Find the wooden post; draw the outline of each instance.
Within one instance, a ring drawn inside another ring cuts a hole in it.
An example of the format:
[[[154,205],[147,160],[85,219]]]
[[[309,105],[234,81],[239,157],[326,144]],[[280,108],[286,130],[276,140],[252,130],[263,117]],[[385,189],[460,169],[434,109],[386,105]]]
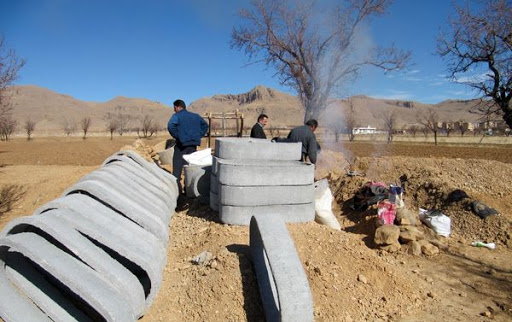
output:
[[[211,113],[208,113],[208,124],[209,122],[208,138],[207,147],[210,148],[211,146],[211,135],[212,127],[211,129],[212,123],[212,118]]]
[[[243,113],[241,113],[241,120],[240,133],[239,137],[243,137],[243,132],[244,120]]]
[[[226,136],[225,127],[225,114],[226,113],[222,112],[222,134],[224,138]]]
[[[239,121],[238,116],[239,112],[238,108],[235,112],[236,126],[237,136],[240,137],[241,137],[240,133],[241,133],[239,130]]]

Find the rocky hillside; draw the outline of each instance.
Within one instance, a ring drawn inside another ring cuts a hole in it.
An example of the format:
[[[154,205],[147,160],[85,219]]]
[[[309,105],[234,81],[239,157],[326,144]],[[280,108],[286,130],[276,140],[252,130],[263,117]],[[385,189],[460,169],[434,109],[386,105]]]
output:
[[[23,125],[28,119],[37,122],[35,134],[40,135],[61,133],[65,123],[76,122],[78,133],[80,129],[80,121],[85,117],[92,118],[91,132],[101,132],[106,130],[105,115],[116,111],[116,107],[121,107],[123,113],[130,116],[129,128],[137,128],[144,116],[149,115],[163,130],[173,111],[170,106],[141,98],[116,97],[106,102],[86,102],[38,86],[15,86],[11,92],[11,101],[14,108],[14,118],[18,121],[19,131],[23,131]],[[476,121],[480,116],[469,112],[475,105],[475,101],[450,100],[433,105],[410,101],[375,99],[364,96],[354,96],[349,100],[334,100],[319,119],[321,126],[330,123],[341,123],[346,119],[352,104],[357,126],[371,126],[379,128],[383,127],[383,114],[387,111],[397,111],[399,126],[417,122],[419,113],[432,107],[440,116],[440,121]],[[191,103],[189,109],[202,115],[209,113],[226,113],[238,111],[244,114],[244,127],[251,128],[260,112],[270,116],[269,127],[293,126],[303,124],[304,112],[297,97],[263,86],[257,86],[247,93],[235,94],[222,94],[202,98]]]

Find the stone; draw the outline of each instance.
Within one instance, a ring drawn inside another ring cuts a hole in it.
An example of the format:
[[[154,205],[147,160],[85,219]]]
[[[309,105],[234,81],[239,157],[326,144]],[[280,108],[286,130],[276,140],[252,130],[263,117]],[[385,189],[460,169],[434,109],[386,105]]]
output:
[[[439,254],[439,248],[429,243],[425,244],[426,245],[421,246],[422,253],[427,256],[434,256],[438,254]]]
[[[409,225],[414,226],[419,222],[418,220],[419,218],[415,213],[408,209],[404,207],[400,208],[397,208],[396,213],[396,219],[399,225]]]
[[[399,239],[401,243],[406,244],[412,241],[420,240],[424,237],[423,233],[415,227],[413,226],[400,226],[400,230]]]
[[[377,228],[375,232],[374,240],[377,245],[390,245],[398,242],[400,231],[399,227],[394,225],[384,225],[382,226]]]
[[[401,250],[401,246],[400,243],[396,242],[395,243],[387,245],[384,245],[379,248],[381,249],[391,253],[395,253],[400,251]]]

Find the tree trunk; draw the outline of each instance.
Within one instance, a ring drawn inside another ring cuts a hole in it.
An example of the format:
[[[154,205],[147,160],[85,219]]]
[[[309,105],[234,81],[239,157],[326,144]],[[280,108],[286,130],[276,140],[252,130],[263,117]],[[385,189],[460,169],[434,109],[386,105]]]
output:
[[[512,109],[508,106],[509,104],[507,101],[506,106],[501,106],[502,111],[504,112],[503,119],[510,129],[512,129]]]

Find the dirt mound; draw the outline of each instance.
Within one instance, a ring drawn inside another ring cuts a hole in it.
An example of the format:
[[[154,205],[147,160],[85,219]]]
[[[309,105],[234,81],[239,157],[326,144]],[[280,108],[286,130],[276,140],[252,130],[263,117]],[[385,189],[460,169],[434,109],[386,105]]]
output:
[[[336,231],[316,223],[288,224],[288,229],[295,244],[312,292],[316,321],[439,321],[449,320],[472,321],[510,321],[512,317],[512,269],[510,239],[512,196],[510,175],[512,164],[489,160],[475,160],[488,149],[457,147],[461,158],[425,157],[426,146],[407,145],[407,156],[372,157],[376,153],[372,146],[361,144],[358,148],[367,148],[348,157],[324,148],[316,170],[316,179],[327,178],[334,197],[333,210],[343,230]],[[160,289],[153,303],[141,321],[262,321],[264,316],[249,253],[249,228],[224,225],[219,222],[218,214],[191,198],[189,210],[175,214],[171,222],[166,266]],[[59,139],[15,140],[2,144],[0,185],[11,183],[23,185],[27,190],[25,197],[12,211],[0,219],[0,226],[19,216],[32,214],[38,207],[56,198],[81,177],[95,169],[111,154],[135,143],[124,136],[115,140],[95,138],[85,140]],[[451,218],[451,235],[447,238],[425,233],[439,247],[440,253],[434,256],[412,255],[404,248],[391,253],[374,245],[377,211],[374,206],[364,211],[354,211],[349,206],[354,195],[368,180],[396,184],[404,173],[407,177],[405,204],[415,215],[419,208],[438,208]],[[466,207],[471,200],[477,200],[497,210],[501,214],[481,219]],[[456,189],[463,189],[471,199],[446,204],[446,197]],[[496,242],[496,250],[469,246],[473,240]],[[205,251],[211,252],[211,258],[199,265],[193,264],[191,259]],[[143,142],[155,150],[156,140]],[[350,177],[345,174],[350,168],[359,175]],[[152,152],[142,145],[138,148],[151,156]]]
[[[501,281],[512,281],[510,258],[510,210],[512,193],[502,177],[512,170],[512,165],[494,161],[390,157],[380,158],[358,157],[350,159],[340,153],[325,150],[317,166],[316,179],[327,177],[334,197],[333,210],[342,227],[341,233],[316,223],[288,224],[288,229],[293,239],[307,275],[313,296],[316,321],[347,321],[408,319],[430,321],[456,316],[463,320],[486,316],[506,322],[512,316],[510,295]],[[250,261],[248,227],[220,225],[217,214],[194,200],[190,200],[191,208],[186,212],[176,214],[171,225],[171,244],[162,293],[144,319],[148,321],[164,320],[173,321],[236,320],[256,321],[261,319],[263,314],[253,270]],[[349,207],[354,194],[370,180],[396,184],[403,175],[407,176],[405,200],[406,207],[417,214],[419,207],[441,209],[452,221],[450,238],[439,237],[430,228],[418,223],[427,239],[439,247],[441,251],[430,256],[413,256],[405,245],[394,252],[379,249],[374,242],[377,218],[377,207],[371,207],[364,211],[354,211]],[[446,205],[445,200],[451,191],[462,188],[472,198],[484,201],[503,213],[498,216],[491,216],[484,220],[467,209],[467,200]],[[498,248],[493,253],[469,246],[472,240],[496,241]],[[204,251],[212,253],[212,260],[202,265],[193,265],[190,259]],[[486,293],[482,296],[481,289],[496,289],[494,294]],[[346,176],[349,169],[356,171],[357,176]]]

